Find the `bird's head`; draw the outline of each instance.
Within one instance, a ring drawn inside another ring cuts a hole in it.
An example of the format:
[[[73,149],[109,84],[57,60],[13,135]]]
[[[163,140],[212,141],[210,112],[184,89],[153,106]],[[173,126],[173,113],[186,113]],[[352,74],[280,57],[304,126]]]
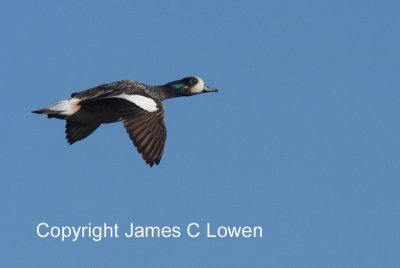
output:
[[[202,79],[198,77],[192,76],[188,77],[186,77],[180,80],[170,82],[170,83],[166,84],[167,87],[174,90],[179,91],[180,95],[184,96],[188,96],[205,93],[216,92],[217,92],[217,89],[212,88],[206,85]]]

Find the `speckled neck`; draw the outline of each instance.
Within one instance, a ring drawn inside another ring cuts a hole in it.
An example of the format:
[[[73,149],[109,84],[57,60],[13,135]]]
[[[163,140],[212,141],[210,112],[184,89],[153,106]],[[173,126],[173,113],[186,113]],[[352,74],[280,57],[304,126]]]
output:
[[[155,86],[153,87],[149,90],[149,94],[155,98],[161,101],[167,99],[179,97],[183,96],[179,90],[169,87],[167,83],[166,85]]]

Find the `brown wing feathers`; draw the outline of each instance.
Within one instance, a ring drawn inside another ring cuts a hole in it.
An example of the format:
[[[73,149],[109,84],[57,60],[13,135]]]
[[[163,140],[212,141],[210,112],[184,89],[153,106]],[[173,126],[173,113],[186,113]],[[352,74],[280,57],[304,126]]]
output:
[[[99,126],[99,125],[94,124],[92,125],[75,122],[68,120],[67,119],[66,123],[66,127],[65,131],[67,140],[69,144],[72,144],[76,142],[85,138],[95,131]]]
[[[143,159],[151,166],[155,164],[159,164],[162,156],[166,138],[166,132],[165,125],[163,121],[163,112],[159,110],[159,111],[151,113],[147,112],[144,112],[139,115],[132,117],[124,118],[123,122],[128,134],[137,148],[138,152],[142,154]]]
[[[151,166],[160,162],[164,149],[166,138],[166,129],[163,120],[164,114],[161,102],[157,101],[158,110],[154,112],[149,112],[139,107],[133,103],[123,99],[113,98],[103,99],[93,101],[89,101],[83,104],[86,105],[105,105],[112,108],[117,115],[121,118],[129,136],[137,148],[138,152],[142,154],[143,159]],[[72,144],[90,135],[99,125],[88,125],[67,120],[66,127],[66,137],[69,143]]]
[[[151,166],[160,162],[164,149],[166,138],[166,128],[163,120],[164,116],[163,108],[161,102],[157,102],[158,110],[154,112],[149,112],[142,109],[136,105],[128,101],[122,99],[118,99],[109,99],[105,100],[122,119],[124,125],[129,136],[137,148],[138,152],[142,154],[143,159]]]

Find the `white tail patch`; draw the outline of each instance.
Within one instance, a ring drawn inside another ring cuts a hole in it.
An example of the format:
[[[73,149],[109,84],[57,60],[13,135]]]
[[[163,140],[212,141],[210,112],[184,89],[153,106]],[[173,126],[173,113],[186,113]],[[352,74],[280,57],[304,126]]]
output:
[[[59,112],[61,115],[65,115],[69,116],[73,114],[79,110],[80,108],[79,102],[80,100],[81,99],[74,98],[67,100],[63,100],[54,105],[53,105],[48,108],[50,110]]]
[[[143,109],[149,112],[154,112],[158,110],[157,104],[152,98],[141,96],[143,95],[136,95],[120,94],[122,95],[118,95],[109,97],[110,98],[121,98],[133,103]]]

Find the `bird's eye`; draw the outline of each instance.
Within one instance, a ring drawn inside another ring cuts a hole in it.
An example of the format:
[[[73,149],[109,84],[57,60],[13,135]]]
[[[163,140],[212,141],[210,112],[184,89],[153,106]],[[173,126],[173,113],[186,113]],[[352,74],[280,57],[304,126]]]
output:
[[[191,84],[194,84],[192,85],[197,84],[198,80],[195,78],[194,78],[191,80]]]

